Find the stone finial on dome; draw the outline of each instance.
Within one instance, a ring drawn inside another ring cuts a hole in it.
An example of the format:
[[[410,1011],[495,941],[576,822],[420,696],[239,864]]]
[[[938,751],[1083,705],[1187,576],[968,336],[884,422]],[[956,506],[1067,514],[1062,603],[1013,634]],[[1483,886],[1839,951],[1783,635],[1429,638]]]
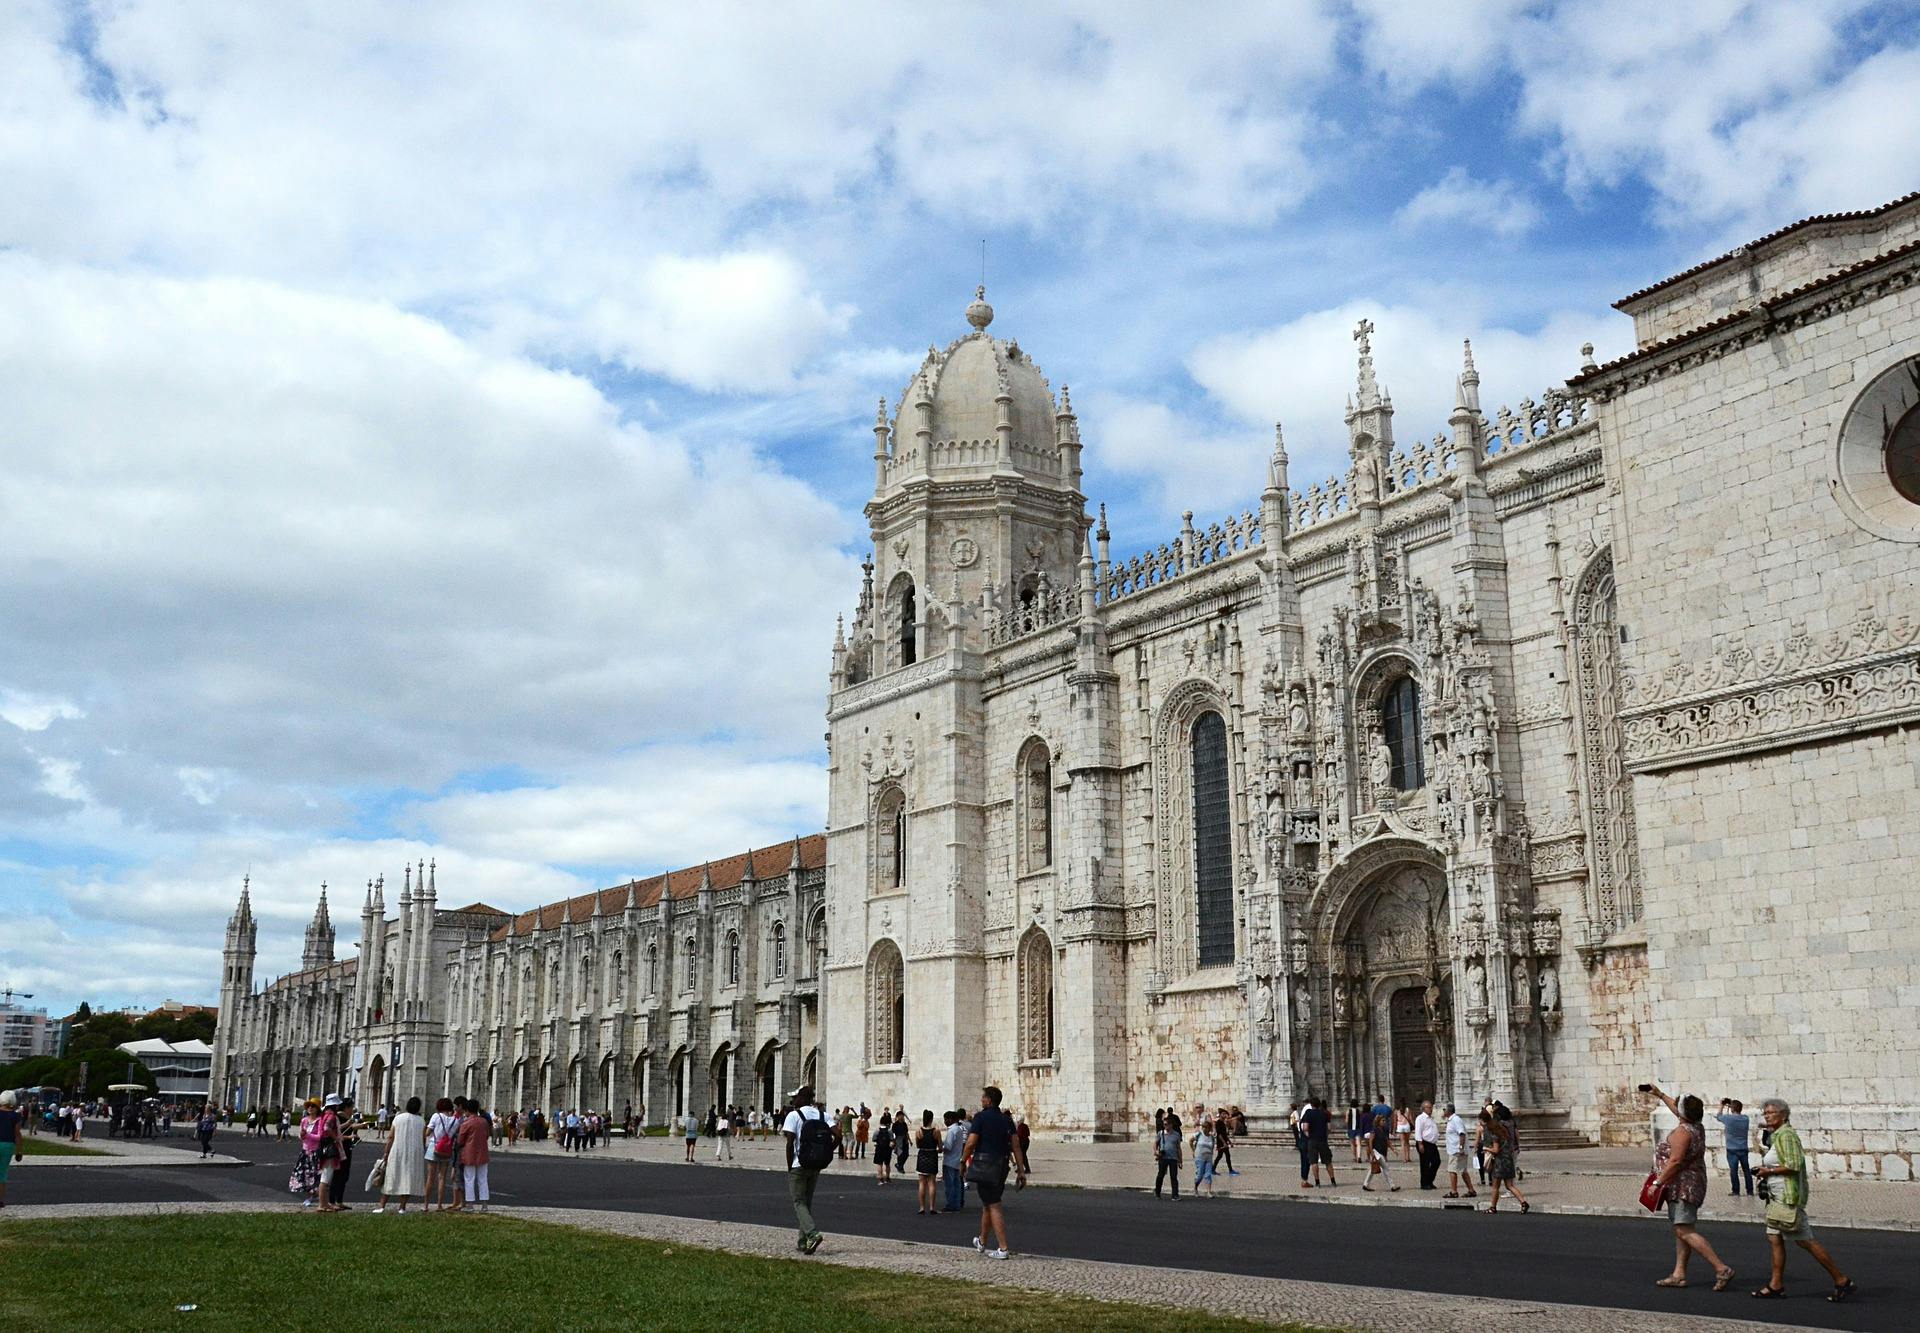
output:
[[[975,298],[968,306],[965,313],[966,319],[975,330],[985,331],[995,315],[992,306],[986,302],[984,284],[976,288]]]

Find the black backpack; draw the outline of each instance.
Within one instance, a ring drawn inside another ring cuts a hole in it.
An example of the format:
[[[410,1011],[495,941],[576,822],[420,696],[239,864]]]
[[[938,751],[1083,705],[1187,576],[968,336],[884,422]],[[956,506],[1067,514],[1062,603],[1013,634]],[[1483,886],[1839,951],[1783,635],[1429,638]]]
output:
[[[811,1118],[802,1111],[800,1127],[795,1149],[796,1162],[799,1167],[810,1170],[821,1170],[831,1165],[837,1154],[838,1136],[825,1120],[823,1113],[816,1112]]]

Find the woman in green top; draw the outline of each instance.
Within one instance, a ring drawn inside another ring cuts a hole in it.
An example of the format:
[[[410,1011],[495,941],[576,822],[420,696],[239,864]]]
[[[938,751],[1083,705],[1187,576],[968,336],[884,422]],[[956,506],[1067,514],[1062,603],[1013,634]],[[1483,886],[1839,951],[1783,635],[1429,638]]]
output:
[[[1804,1151],[1796,1131],[1789,1122],[1790,1107],[1780,1098],[1767,1098],[1761,1105],[1762,1122],[1772,1134],[1761,1164],[1752,1174],[1762,1180],[1761,1190],[1766,1198],[1765,1220],[1772,1265],[1769,1283],[1751,1294],[1757,1298],[1783,1298],[1786,1256],[1785,1241],[1791,1239],[1817,1261],[1833,1280],[1834,1290],[1827,1300],[1837,1303],[1850,1299],[1858,1290],[1852,1280],[1840,1270],[1825,1247],[1814,1238],[1807,1216],[1808,1180]]]

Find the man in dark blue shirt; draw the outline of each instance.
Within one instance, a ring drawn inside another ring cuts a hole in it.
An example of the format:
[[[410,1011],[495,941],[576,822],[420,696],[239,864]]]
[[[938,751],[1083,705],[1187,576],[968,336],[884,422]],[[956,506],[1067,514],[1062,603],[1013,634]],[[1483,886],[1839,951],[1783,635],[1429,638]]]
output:
[[[1009,1257],[1002,1200],[1010,1162],[1017,1173],[1016,1188],[1024,1188],[1028,1167],[1017,1137],[1015,1121],[1001,1109],[1002,1091],[991,1084],[982,1090],[981,1109],[973,1118],[965,1147],[965,1179],[974,1186],[983,1209],[980,1230],[973,1243],[976,1249],[988,1257],[1003,1260]],[[999,1241],[995,1248],[987,1247],[990,1234]]]

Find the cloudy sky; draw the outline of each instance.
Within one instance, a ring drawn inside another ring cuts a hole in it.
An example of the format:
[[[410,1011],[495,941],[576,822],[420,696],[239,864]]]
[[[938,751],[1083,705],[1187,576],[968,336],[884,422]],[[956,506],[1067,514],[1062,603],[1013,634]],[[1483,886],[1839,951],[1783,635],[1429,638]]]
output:
[[[51,1007],[215,998],[221,926],[248,871],[261,920],[261,974],[290,968],[323,879],[347,950],[368,878],[435,856],[442,903],[514,907],[820,827],[822,702],[834,616],[856,597],[875,397],[897,397],[926,344],[955,337],[985,254],[997,334],[1015,334],[1082,411],[1088,486],[1128,551],[1255,499],[1273,419],[1284,419],[1299,482],[1334,470],[1357,316],[1367,314],[1404,437],[1442,429],[1459,338],[1473,337],[1489,406],[1537,393],[1576,370],[1583,340],[1617,355],[1629,335],[1611,299],[1803,214],[1873,205],[1920,185],[1920,17],[1912,3],[1542,5],[1498,0],[1046,5],[220,4],[25,0],[0,9],[0,981]]]

